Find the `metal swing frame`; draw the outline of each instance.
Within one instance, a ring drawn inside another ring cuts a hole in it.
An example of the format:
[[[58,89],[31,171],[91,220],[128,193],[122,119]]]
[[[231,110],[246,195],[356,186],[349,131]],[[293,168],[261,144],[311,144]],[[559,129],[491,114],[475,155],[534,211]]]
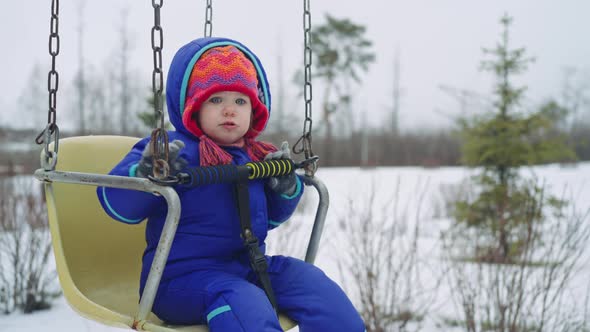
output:
[[[58,159],[59,139],[59,129],[56,123],[56,103],[59,77],[56,68],[56,57],[59,52],[58,18],[59,0],[52,0],[49,43],[49,52],[52,58],[52,63],[48,78],[49,103],[48,124],[36,139],[37,143],[45,145],[41,158],[41,168],[35,171],[34,176],[45,184],[47,201],[55,203],[53,183],[110,187],[143,191],[162,196],[166,202],[168,210],[162,233],[142,297],[139,304],[138,311],[129,327],[136,330],[155,331],[170,331],[175,329],[161,328],[148,320],[160,281],[177,228],[181,209],[179,196],[173,188],[155,183],[147,179],[89,173],[55,170]],[[152,135],[156,155],[165,148],[167,156],[167,136],[164,130],[162,103],[162,84],[161,54],[162,30],[159,24],[159,12],[163,1],[152,0],[155,14],[155,22],[152,31],[152,46],[154,53],[153,87],[155,100],[154,105],[156,114],[160,116],[160,130],[156,129]],[[304,181],[305,185],[314,187],[318,191],[319,201],[312,230],[305,257],[306,262],[314,264],[329,205],[329,195],[326,186],[314,175],[317,168],[315,163],[305,169]],[[305,84],[304,88],[306,115],[303,135],[296,144],[302,143],[303,147],[299,152],[305,152],[306,158],[311,157],[311,66],[310,27],[310,13],[309,0],[304,0],[305,64]],[[207,0],[205,35],[211,35],[211,0]],[[294,327],[295,323],[287,322],[285,327]],[[51,207],[55,213],[55,207]]]
[[[138,330],[143,330],[152,324],[146,325],[148,316],[151,311],[157,290],[176,231],[180,216],[180,200],[177,193],[173,188],[156,184],[147,179],[141,178],[136,178],[88,173],[48,170],[41,168],[34,172],[35,177],[46,184],[46,191],[49,195],[53,195],[52,183],[61,183],[119,188],[137,190],[161,195],[165,200],[168,206],[168,212],[156,253],[148,277],[144,292],[140,302],[137,315],[131,328]],[[329,197],[327,189],[323,182],[317,178],[303,175],[304,183],[309,186],[313,186],[318,191],[319,201],[311,234],[305,257],[306,262],[313,264],[315,260],[329,204]]]

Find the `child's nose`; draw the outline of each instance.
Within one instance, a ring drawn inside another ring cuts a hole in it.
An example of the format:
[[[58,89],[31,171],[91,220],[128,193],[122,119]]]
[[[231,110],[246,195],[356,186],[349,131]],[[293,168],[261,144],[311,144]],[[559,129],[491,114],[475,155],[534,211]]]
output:
[[[223,111],[223,115],[226,116],[234,116],[235,114],[235,109],[234,105],[230,104],[224,104]]]

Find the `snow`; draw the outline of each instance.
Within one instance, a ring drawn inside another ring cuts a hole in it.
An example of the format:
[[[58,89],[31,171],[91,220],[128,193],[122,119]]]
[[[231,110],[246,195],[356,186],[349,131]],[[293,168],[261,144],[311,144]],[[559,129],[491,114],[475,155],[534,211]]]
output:
[[[428,254],[431,261],[440,261],[441,255],[436,252],[436,240],[440,232],[449,222],[441,212],[443,194],[473,173],[473,170],[459,167],[426,168],[414,167],[388,167],[367,169],[355,168],[321,168],[316,175],[325,183],[330,192],[330,207],[316,263],[320,267],[347,290],[355,286],[343,279],[338,270],[337,255],[345,253],[349,245],[338,221],[350,213],[349,206],[354,203],[360,210],[370,208],[366,205],[367,198],[373,191],[377,194],[373,207],[381,207],[394,201],[398,204],[394,212],[399,220],[404,220],[410,228],[417,219],[422,223],[418,251],[423,254]],[[81,331],[94,332],[123,331],[118,328],[107,326],[82,318],[73,311],[62,297],[54,302],[53,309],[28,315],[17,313],[6,316],[0,316],[0,331],[18,332],[43,330],[44,332]],[[553,164],[533,168],[535,176],[545,181],[550,192],[558,196],[573,199],[577,211],[588,211],[590,207],[590,162],[564,166]],[[296,216],[287,224],[272,232],[268,241],[270,247],[275,246],[273,253],[279,253],[276,243],[285,241],[288,237],[280,231],[288,232],[289,245],[285,245],[287,253],[302,258],[305,249],[300,244],[306,245],[317,203],[317,197],[312,187],[306,187],[305,207],[301,215]],[[586,294],[589,286],[590,274],[589,258],[587,254],[582,260],[583,265],[574,278],[571,288],[572,293]],[[446,295],[439,295],[430,310],[453,313],[452,304]],[[434,281],[438,272],[436,266],[434,270],[422,271],[424,286]],[[438,331],[436,319],[424,323],[422,331]],[[374,211],[377,218],[382,212],[379,208]]]
[[[67,303],[65,298],[61,297],[53,303],[53,307],[49,310],[36,312],[32,314],[27,314],[15,313],[8,316],[0,316],[0,331],[13,332],[27,332],[31,331],[58,332],[92,332],[125,331],[125,329],[107,326],[84,318],[78,315],[73,310]]]

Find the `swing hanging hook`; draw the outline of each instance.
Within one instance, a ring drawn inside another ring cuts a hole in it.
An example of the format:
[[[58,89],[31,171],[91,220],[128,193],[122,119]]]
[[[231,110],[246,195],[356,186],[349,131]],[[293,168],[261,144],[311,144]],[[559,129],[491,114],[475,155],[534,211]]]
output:
[[[43,131],[36,137],[35,142],[39,145],[44,144],[44,156],[41,161],[42,167],[47,171],[54,171],[57,163],[57,155],[59,144],[59,128],[56,122],[57,95],[59,79],[59,75],[56,69],[56,59],[60,49],[59,28],[59,0],[53,0],[51,7],[49,42],[49,53],[51,57],[51,68],[48,74],[47,86],[49,98],[48,109],[48,119],[47,124]],[[50,151],[50,146],[52,135],[54,139],[53,151]]]
[[[153,52],[153,62],[152,87],[154,98],[154,109],[156,126],[159,121],[159,126],[152,131],[150,142],[150,147],[154,162],[153,172],[152,177],[161,180],[169,178],[169,171],[168,158],[169,154],[168,135],[165,128],[163,108],[163,77],[162,60],[163,38],[163,31],[160,22],[160,11],[163,5],[163,1],[152,0],[152,4],[154,11],[154,25],[151,30],[151,44]]]
[[[305,103],[305,117],[302,136],[298,140],[293,147],[292,150],[295,154],[300,154],[303,152],[306,160],[313,160],[313,162],[306,164],[304,168],[307,176],[313,177],[318,168],[317,163],[318,157],[313,154],[312,147],[312,137],[311,135],[313,122],[312,117],[312,80],[311,70],[312,60],[311,37],[311,15],[310,0],[304,0],[303,22],[304,34],[304,82],[303,91]]]
[[[42,133],[37,137],[37,142],[41,135],[43,135],[43,139],[40,144],[44,144],[44,155],[41,161],[41,165],[45,171],[54,171],[57,163],[58,150],[59,148],[59,128],[56,126],[52,127],[52,125],[48,124]],[[52,136],[54,136],[53,142],[54,142],[52,151],[50,151],[50,144],[52,140]]]

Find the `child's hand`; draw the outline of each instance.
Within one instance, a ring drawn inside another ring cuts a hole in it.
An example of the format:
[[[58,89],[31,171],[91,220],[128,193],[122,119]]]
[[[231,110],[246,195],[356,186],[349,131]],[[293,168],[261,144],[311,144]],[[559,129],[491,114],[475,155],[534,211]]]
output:
[[[183,158],[179,157],[180,150],[185,146],[183,141],[179,140],[173,140],[169,145],[169,161],[168,161],[170,169],[169,172],[172,176],[183,170],[187,165],[187,161]],[[143,151],[142,156],[137,168],[136,173],[137,176],[147,178],[148,176],[153,174],[153,157],[152,152],[150,148],[150,144],[147,144]]]
[[[267,185],[270,189],[278,193],[290,196],[295,192],[297,184],[296,174],[294,172],[288,175],[277,177],[272,177],[268,179]],[[265,156],[264,160],[281,159],[291,159],[290,150],[288,142],[284,141],[278,151],[270,153]]]

